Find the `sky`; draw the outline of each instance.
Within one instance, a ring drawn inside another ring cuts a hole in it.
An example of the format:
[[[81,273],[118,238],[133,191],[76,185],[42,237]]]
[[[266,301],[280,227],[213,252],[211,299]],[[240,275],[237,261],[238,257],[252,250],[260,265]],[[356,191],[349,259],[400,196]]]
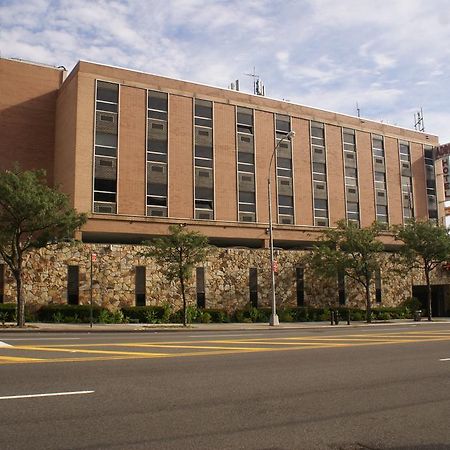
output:
[[[450,142],[450,1],[444,0],[134,0],[0,0],[0,56],[24,59],[72,69],[78,60],[82,59],[225,88],[236,79],[240,80],[241,91],[253,93],[252,78],[246,74],[256,72],[264,83],[268,97],[356,116],[358,103],[361,117],[414,129],[414,115],[422,108],[426,132],[438,135],[441,143]]]

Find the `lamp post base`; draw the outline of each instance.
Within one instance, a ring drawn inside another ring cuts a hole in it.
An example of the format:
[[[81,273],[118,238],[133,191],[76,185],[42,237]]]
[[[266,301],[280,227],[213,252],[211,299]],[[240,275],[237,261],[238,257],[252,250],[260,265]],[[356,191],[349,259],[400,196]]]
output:
[[[276,314],[271,314],[269,324],[271,326],[278,326],[280,324],[278,315]]]

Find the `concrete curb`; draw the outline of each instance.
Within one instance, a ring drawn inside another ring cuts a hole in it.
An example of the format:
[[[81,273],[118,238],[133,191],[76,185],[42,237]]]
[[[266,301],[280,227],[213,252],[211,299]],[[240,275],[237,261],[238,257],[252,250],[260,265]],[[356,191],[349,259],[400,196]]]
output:
[[[203,324],[194,324],[184,327],[180,324],[166,325],[154,324],[156,325],[146,324],[139,325],[133,324],[95,324],[92,328],[87,324],[58,324],[36,323],[30,324],[23,328],[18,328],[14,326],[4,327],[0,327],[0,333],[4,334],[13,333],[130,333],[163,333],[186,332],[208,332],[219,331],[223,332],[238,331],[258,331],[265,330],[278,331],[300,329],[298,330],[319,329],[329,329],[370,328],[382,326],[431,326],[437,324],[450,324],[450,319],[437,319],[431,322],[425,321],[416,322],[409,320],[387,321],[379,321],[368,324],[364,322],[355,322],[348,325],[344,322],[339,325],[332,325],[327,322],[311,322],[289,323],[281,323],[278,327],[273,327],[265,323],[253,323],[249,324],[245,323]]]

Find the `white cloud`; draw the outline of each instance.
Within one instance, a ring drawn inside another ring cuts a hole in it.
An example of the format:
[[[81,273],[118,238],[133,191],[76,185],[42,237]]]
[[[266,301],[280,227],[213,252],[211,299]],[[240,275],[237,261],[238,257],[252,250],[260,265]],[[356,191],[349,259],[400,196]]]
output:
[[[224,87],[237,78],[241,79],[241,88],[251,92],[252,79],[243,75],[255,69],[265,83],[268,95],[295,100],[312,106],[354,114],[357,100],[365,117],[413,126],[412,112],[423,106],[427,128],[450,138],[449,112],[450,92],[448,77],[450,70],[450,9],[446,0],[393,0],[388,3],[376,0],[210,0],[30,0],[26,2],[3,0],[0,7],[0,55],[34,60],[70,68],[81,58]]]

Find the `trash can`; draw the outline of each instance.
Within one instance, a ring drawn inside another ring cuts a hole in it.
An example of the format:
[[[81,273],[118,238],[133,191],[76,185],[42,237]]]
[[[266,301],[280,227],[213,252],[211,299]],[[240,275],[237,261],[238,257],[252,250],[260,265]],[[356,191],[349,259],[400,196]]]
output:
[[[414,321],[421,321],[422,315],[422,310],[416,310],[414,313]]]

